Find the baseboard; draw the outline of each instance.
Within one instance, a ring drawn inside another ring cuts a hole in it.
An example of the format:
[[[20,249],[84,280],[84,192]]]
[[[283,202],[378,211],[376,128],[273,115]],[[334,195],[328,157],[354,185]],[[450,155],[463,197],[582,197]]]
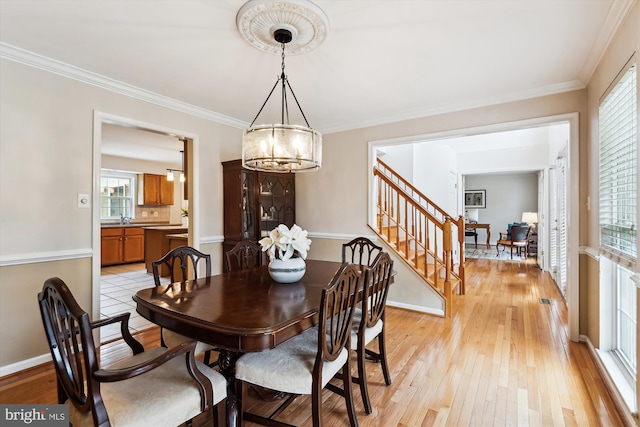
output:
[[[432,309],[427,307],[421,306],[417,306],[409,304],[398,302],[387,300],[387,305],[392,307],[404,309],[417,312],[443,317],[445,315],[443,310],[436,309]]]
[[[608,369],[606,367],[606,362],[601,358],[600,351],[594,347],[588,337],[584,335],[580,335],[580,341],[586,343],[590,355],[600,375],[603,379],[605,386],[615,405],[626,427],[634,427],[638,425],[638,415],[637,411],[629,406],[635,407],[635,402],[631,402],[631,405],[626,402],[632,397],[630,395],[626,400],[621,392]],[[635,398],[634,389],[625,394],[631,394]]]
[[[28,359],[27,359],[8,365],[0,367],[0,378],[43,364],[53,361],[51,355],[48,353]]]

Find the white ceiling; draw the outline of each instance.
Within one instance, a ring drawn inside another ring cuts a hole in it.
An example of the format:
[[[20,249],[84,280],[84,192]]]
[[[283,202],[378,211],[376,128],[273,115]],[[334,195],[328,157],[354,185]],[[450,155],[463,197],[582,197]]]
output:
[[[316,0],[316,4],[329,16],[330,28],[325,42],[311,53],[286,58],[286,73],[312,127],[325,133],[576,89],[584,87],[611,35],[629,7],[632,0],[393,0]],[[259,51],[248,44],[236,30],[235,17],[245,0],[126,1],[122,0],[63,1],[59,0],[0,0],[0,55],[15,59],[33,53],[68,65],[188,104],[240,128],[245,127],[254,117],[280,72],[280,56]]]

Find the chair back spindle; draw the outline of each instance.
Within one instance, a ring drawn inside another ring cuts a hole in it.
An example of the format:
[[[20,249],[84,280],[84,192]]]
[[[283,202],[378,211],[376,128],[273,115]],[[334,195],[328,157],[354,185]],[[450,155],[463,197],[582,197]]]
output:
[[[347,243],[342,245],[342,262],[347,262],[359,265],[360,266],[370,266],[380,252],[382,252],[382,247],[375,244],[369,239],[365,237],[358,237]]]
[[[225,258],[227,271],[240,271],[257,267],[265,264],[264,254],[258,244],[250,240],[242,240],[236,244],[233,248],[226,253]]]
[[[181,246],[171,250],[160,259],[156,261],[152,262],[152,268],[155,286],[160,286],[160,269],[162,265],[166,266],[169,270],[171,283],[188,280],[190,271],[193,271],[193,279],[197,279],[200,261],[205,263],[205,276],[211,276],[211,255],[203,253],[190,246]]]

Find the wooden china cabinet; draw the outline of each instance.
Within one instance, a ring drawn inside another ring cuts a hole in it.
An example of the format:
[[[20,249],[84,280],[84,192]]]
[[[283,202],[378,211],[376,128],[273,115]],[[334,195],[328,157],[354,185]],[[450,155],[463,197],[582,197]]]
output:
[[[268,235],[272,229],[283,223],[290,227],[295,223],[295,174],[291,173],[259,172],[246,169],[242,167],[241,160],[222,162],[223,168],[224,198],[224,230],[223,257],[235,244],[244,239],[249,239],[255,242]]]

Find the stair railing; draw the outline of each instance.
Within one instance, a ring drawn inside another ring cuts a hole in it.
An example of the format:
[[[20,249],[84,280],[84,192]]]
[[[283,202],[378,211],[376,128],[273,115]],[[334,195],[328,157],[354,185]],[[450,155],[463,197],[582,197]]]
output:
[[[464,294],[464,265],[460,262],[456,263],[454,257],[454,244],[459,248],[458,258],[464,260],[464,219],[460,217],[456,219],[448,214],[382,161],[378,159],[377,164],[374,168],[375,187],[377,191],[376,204],[376,227],[371,227],[393,247],[396,252],[428,285],[442,296],[445,302],[445,316],[451,316],[453,290],[457,285],[458,293]]]

